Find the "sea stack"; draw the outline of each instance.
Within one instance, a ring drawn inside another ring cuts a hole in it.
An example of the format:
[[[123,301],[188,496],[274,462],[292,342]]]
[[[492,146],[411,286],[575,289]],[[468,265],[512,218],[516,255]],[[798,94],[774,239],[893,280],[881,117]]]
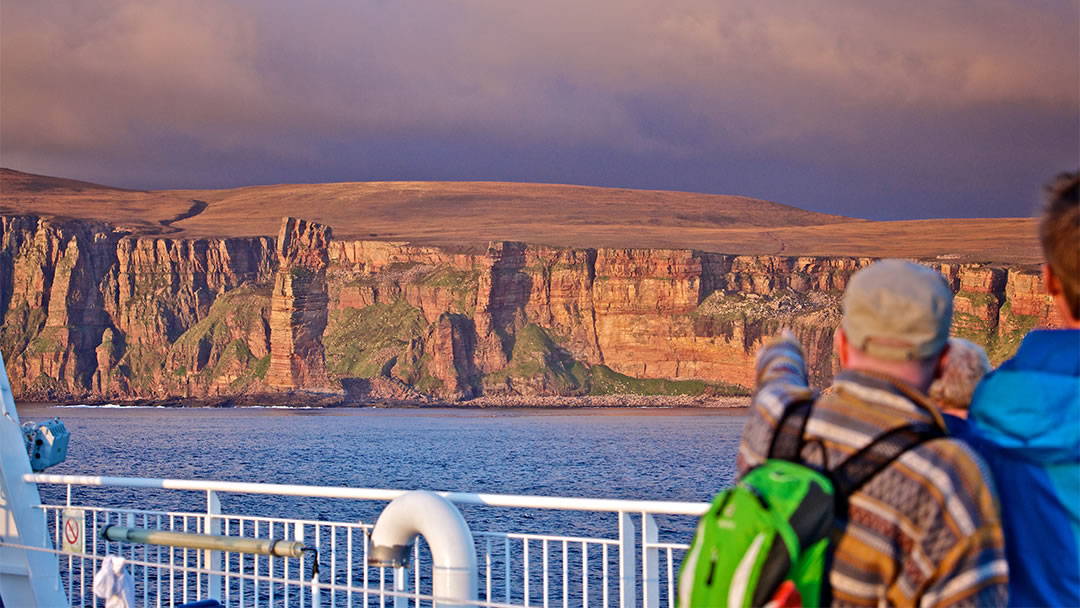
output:
[[[283,220],[276,244],[278,263],[271,299],[270,332],[270,364],[266,379],[268,385],[275,388],[317,390],[331,387],[326,373],[324,349],[321,338],[328,320],[328,296],[326,282],[329,244],[332,237],[331,227],[287,216]]]

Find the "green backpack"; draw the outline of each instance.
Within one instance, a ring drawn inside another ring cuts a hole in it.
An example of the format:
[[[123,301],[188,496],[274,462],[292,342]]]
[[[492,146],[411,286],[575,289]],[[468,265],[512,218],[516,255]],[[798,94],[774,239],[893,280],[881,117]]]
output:
[[[789,406],[781,417],[766,462],[748,472],[734,487],[720,492],[699,522],[696,533],[681,567],[678,585],[679,608],[704,607],[726,607],[775,606],[820,605],[828,603],[828,567],[830,536],[837,518],[846,518],[847,498],[904,452],[929,439],[944,436],[938,427],[927,424],[911,424],[887,431],[832,470],[822,471],[800,463],[804,432],[813,401],[800,401]]]

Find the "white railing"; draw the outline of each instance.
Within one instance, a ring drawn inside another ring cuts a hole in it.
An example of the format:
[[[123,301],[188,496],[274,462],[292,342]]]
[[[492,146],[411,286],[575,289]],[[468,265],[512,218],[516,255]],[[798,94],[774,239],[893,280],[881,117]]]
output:
[[[25,482],[67,486],[67,504],[41,506],[53,545],[60,548],[64,510],[74,508],[84,512],[86,543],[85,554],[61,554],[61,573],[71,606],[95,606],[89,587],[98,564],[106,554],[121,554],[131,564],[140,606],[171,606],[208,597],[219,599],[225,606],[372,606],[401,608],[431,604],[431,562],[422,541],[413,546],[411,568],[390,569],[367,566],[369,523],[229,514],[222,512],[220,494],[251,494],[311,498],[332,498],[387,502],[405,493],[400,490],[209,481],[27,474]],[[470,522],[478,556],[479,606],[642,606],[646,608],[674,607],[677,569],[690,540],[694,522],[709,506],[704,503],[646,501],[440,492],[443,497],[458,505],[479,505],[501,509],[530,509],[616,515],[611,531],[602,535],[567,535],[552,531],[483,529],[485,524]],[[235,536],[298,540],[318,551],[316,558],[281,558],[225,552],[111,543],[101,538],[101,530],[108,525]],[[196,491],[206,494],[206,512],[125,508],[72,504],[72,486]],[[658,525],[656,516],[672,516],[683,524],[673,531]],[[311,570],[315,559],[319,566],[317,574]]]

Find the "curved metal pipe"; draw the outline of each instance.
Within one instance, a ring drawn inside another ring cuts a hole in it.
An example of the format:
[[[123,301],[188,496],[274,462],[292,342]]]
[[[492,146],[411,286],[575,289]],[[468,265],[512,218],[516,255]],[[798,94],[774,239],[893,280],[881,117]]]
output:
[[[417,490],[405,494],[391,501],[380,515],[371,533],[371,546],[368,563],[377,567],[402,567],[406,565],[410,547],[417,535],[423,536],[431,551],[433,563],[433,593],[440,608],[473,605],[477,597],[477,559],[471,531],[458,510],[452,503],[432,492]]]
[[[259,539],[230,536],[187,533],[158,530],[132,528],[110,525],[102,529],[101,536],[109,541],[177,547],[193,549],[223,551],[236,553],[257,554],[284,557],[301,558],[305,548],[302,542],[270,539]]]

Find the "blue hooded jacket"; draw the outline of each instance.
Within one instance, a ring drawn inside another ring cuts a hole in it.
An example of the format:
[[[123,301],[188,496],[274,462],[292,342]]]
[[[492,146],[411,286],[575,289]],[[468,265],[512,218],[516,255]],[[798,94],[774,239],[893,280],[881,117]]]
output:
[[[975,391],[970,410],[970,440],[991,469],[1000,497],[1009,571],[1009,604],[1015,606],[1080,606],[1080,330],[1038,330],[1027,334],[1015,356],[984,378]]]

